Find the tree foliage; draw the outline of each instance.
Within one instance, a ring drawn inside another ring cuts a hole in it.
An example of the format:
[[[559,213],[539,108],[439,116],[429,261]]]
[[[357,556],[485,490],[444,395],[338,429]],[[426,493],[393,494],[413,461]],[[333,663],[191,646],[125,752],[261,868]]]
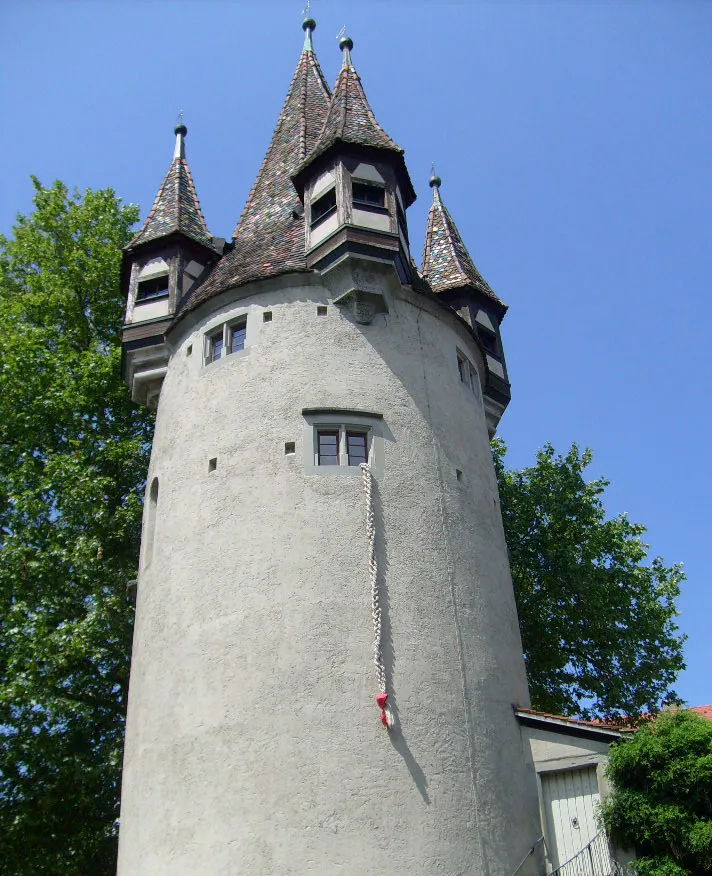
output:
[[[646,528],[622,515],[607,519],[602,499],[608,480],[585,480],[584,473],[593,456],[573,445],[566,455],[558,455],[549,444],[537,453],[535,465],[517,471],[504,469],[505,444],[495,439],[493,451],[533,707],[549,712],[587,717],[657,711],[662,698],[675,698],[669,688],[684,665],[675,602],[683,576],[680,566],[667,567],[659,557],[647,562],[647,545],[641,540]]]
[[[133,615],[125,600],[125,583],[136,574],[143,486],[151,437],[151,418],[131,403],[120,377],[120,330],[123,316],[119,290],[120,256],[137,216],[136,208],[122,206],[111,190],[71,194],[59,182],[45,189],[35,180],[34,213],[18,217],[12,238],[0,237],[0,823],[2,876],[33,874],[113,874],[126,690]]]
[[[611,748],[607,772],[614,791],[603,806],[603,819],[614,842],[623,847],[636,847],[638,853],[637,872],[643,876],[697,876],[712,872],[712,723],[691,712],[681,711],[661,713],[655,720],[643,723],[632,738],[625,739]]]
[[[137,566],[143,490],[153,423],[149,413],[132,405],[120,377],[120,331],[123,305],[119,293],[119,257],[137,217],[134,208],[122,206],[111,190],[71,194],[59,182],[45,189],[35,180],[35,211],[17,220],[12,239],[0,237],[0,837],[0,876],[113,876],[132,613],[123,593]],[[569,713],[631,713],[656,706],[682,665],[681,641],[673,620],[681,572],[657,560],[647,563],[642,527],[621,517],[606,521],[601,499],[606,481],[584,482],[583,473],[591,458],[574,447],[564,458],[545,447],[531,469],[505,471],[503,445],[495,443],[495,458],[533,700],[540,709]]]

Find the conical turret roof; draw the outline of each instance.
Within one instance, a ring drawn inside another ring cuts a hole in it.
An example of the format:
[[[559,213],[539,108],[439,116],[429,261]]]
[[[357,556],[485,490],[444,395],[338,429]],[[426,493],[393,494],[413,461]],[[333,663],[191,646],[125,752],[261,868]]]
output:
[[[469,286],[482,293],[504,307],[504,305],[484,279],[476,267],[449,212],[442,201],[439,190],[441,183],[440,177],[431,177],[430,184],[433,189],[433,202],[429,212],[422,263],[421,272],[433,291],[438,293],[457,288]]]
[[[342,42],[343,58],[342,65],[333,91],[333,95],[326,120],[318,141],[313,150],[307,157],[307,162],[311,162],[337,142],[348,143],[393,151],[403,155],[403,151],[378,123],[367,99],[359,76],[351,60],[350,50],[352,46],[351,40],[347,38]]]
[[[138,246],[179,232],[194,241],[213,249],[212,237],[208,231],[185,155],[184,140],[188,129],[181,123],[175,128],[176,142],[173,160],[155,198],[153,205],[140,230],[125,248],[131,250]]]
[[[290,176],[315,146],[327,116],[331,94],[313,49],[311,34],[316,25],[312,18],[302,24],[306,33],[304,47],[282,108],[268,149],[233,235],[233,247],[219,262],[208,279],[186,304],[190,309],[226,289],[255,280],[290,272],[307,270],[304,248],[303,210]]]
[[[337,148],[346,146],[390,152],[395,155],[404,184],[403,193],[407,206],[415,200],[415,195],[403,158],[404,152],[378,123],[368,101],[359,76],[351,60],[352,39],[345,37],[339,43],[343,53],[342,65],[334,89],[328,113],[318,140],[294,175],[295,183],[299,185],[306,169],[321,157]]]

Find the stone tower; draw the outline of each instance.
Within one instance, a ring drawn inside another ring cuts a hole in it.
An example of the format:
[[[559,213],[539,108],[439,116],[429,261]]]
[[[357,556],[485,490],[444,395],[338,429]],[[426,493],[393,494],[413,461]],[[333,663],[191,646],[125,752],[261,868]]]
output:
[[[477,271],[432,178],[433,196],[421,273],[411,258],[406,213],[415,196],[402,151],[377,123],[351,59],[352,40],[342,39],[343,64],[332,95],[314,54],[311,19],[306,20],[303,50],[266,155],[230,243],[208,233],[184,155],[185,127],[178,126],[175,156],[146,222],[125,252],[124,372],[135,399],[158,407],[146,497],[125,750],[118,873],[122,876],[333,876],[507,876],[539,873],[536,857],[526,855],[539,837],[537,793],[512,706],[528,706],[528,693],[489,441],[510,396],[498,327],[506,309]]]

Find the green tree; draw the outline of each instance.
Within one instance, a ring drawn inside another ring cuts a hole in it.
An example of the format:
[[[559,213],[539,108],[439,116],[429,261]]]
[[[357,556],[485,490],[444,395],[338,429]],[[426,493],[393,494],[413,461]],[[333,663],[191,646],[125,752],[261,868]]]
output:
[[[505,444],[495,439],[493,451],[533,707],[549,712],[586,717],[655,712],[663,698],[675,699],[669,688],[684,665],[675,602],[683,576],[680,566],[667,567],[659,557],[647,562],[647,545],[641,540],[646,528],[622,515],[608,519],[601,499],[608,483],[605,479],[586,481],[584,473],[593,456],[573,445],[566,455],[558,455],[549,444],[538,452],[535,465],[517,471],[504,469]]]
[[[602,810],[603,820],[613,841],[620,846],[636,848],[638,853],[637,872],[644,876],[696,876],[712,872],[712,723],[689,711],[661,713],[655,720],[644,722],[633,736],[622,740],[611,748],[607,772],[613,790]]]
[[[113,875],[125,705],[133,615],[125,597],[126,582],[136,575],[143,487],[152,431],[151,417],[131,403],[120,376],[120,330],[123,316],[119,288],[121,250],[128,240],[138,210],[122,205],[111,190],[70,194],[60,182],[44,189],[35,179],[34,213],[18,217],[12,238],[0,237],[0,837],[0,875],[34,874]]]
[[[133,613],[124,596],[125,585],[136,574],[143,492],[153,424],[149,413],[131,404],[120,376],[120,330],[123,306],[119,292],[120,257],[138,212],[121,204],[110,190],[71,195],[59,182],[45,189],[35,180],[35,211],[18,219],[11,240],[0,236],[0,837],[0,876],[113,876],[125,706]],[[643,528],[622,517],[607,521],[600,499],[606,481],[585,482],[582,474],[591,457],[573,448],[565,458],[545,447],[533,468],[506,472],[503,445],[495,443],[495,458],[534,705],[566,713],[636,712],[656,705],[682,666],[681,639],[673,622],[681,572],[656,560],[646,566]]]

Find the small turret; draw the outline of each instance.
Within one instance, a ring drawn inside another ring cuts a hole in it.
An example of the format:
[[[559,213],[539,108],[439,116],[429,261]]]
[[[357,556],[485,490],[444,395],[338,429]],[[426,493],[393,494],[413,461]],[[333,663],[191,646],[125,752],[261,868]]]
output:
[[[429,181],[433,191],[433,201],[429,212],[421,272],[432,290],[455,310],[476,331],[482,350],[486,370],[483,394],[490,436],[494,435],[499,421],[511,397],[500,333],[500,324],[508,308],[496,295],[477,269],[449,212],[442,201],[440,194],[441,179],[433,174]]]
[[[344,56],[325,123],[318,141],[294,174],[293,181],[305,205],[305,247],[308,267],[319,270],[338,304],[353,304],[357,321],[369,322],[375,312],[388,310],[383,287],[411,282],[411,265],[405,209],[416,199],[401,149],[376,121],[351,58],[352,40],[346,36],[338,43]]]
[[[208,231],[185,156],[186,125],[180,123],[174,130],[176,138],[173,158],[150,211],[139,231],[125,248],[123,259],[123,286],[127,301],[123,335],[123,371],[134,400],[155,408],[168,358],[163,334],[181,303],[214,263],[224,243],[213,238]]]

